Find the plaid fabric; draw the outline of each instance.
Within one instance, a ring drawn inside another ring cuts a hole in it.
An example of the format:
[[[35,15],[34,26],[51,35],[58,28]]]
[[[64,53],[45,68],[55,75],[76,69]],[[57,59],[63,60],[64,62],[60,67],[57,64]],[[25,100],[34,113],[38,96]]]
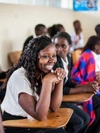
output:
[[[92,53],[91,50],[86,50],[81,56],[77,62],[76,63],[72,70],[72,73],[71,74],[73,82],[77,83],[78,84],[86,84],[95,80],[95,61]],[[90,121],[89,125],[91,125],[95,119],[96,115],[95,117],[95,113],[93,109],[93,104],[92,97],[89,101],[82,103],[81,104],[82,107],[84,111],[88,113],[90,117]],[[97,92],[98,95],[100,92]]]

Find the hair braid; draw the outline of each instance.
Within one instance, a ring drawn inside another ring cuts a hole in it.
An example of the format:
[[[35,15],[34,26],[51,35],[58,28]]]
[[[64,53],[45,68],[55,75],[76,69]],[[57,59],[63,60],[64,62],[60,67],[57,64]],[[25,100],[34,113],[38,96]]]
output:
[[[32,39],[29,43],[25,49],[22,53],[18,62],[15,66],[8,70],[6,78],[6,80],[3,85],[2,88],[5,88],[7,85],[7,83],[10,77],[14,71],[21,67],[23,67],[26,71],[26,75],[31,84],[32,91],[33,89],[34,91],[35,81],[36,73],[38,57],[39,52],[47,46],[52,43],[50,39],[51,38],[49,38],[45,36],[39,36],[39,37]]]

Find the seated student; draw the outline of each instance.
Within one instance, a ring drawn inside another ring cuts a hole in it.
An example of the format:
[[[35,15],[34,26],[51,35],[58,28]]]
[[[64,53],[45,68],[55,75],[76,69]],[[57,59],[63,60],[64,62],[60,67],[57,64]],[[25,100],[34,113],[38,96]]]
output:
[[[71,40],[71,38],[69,34],[65,32],[59,32],[54,38],[54,42],[57,49],[57,53],[58,57],[57,59],[57,63],[56,63],[54,68],[60,67],[65,69],[67,74],[69,75],[66,75],[66,79],[64,80],[63,93],[65,95],[77,93],[86,92],[93,92],[95,93],[97,88],[96,87],[97,84],[93,82],[94,83],[89,83],[86,85],[77,85],[77,84],[72,82],[70,72],[70,65],[69,58],[66,57],[68,57],[68,53],[72,43]],[[67,126],[67,130],[70,131],[68,130],[69,126],[70,122],[76,122],[73,125],[73,126],[70,125],[72,127],[72,131],[68,132],[74,133],[75,131],[75,133],[80,131],[81,133],[85,133],[87,130],[89,120],[89,116],[76,105],[72,103],[62,103],[62,107],[68,107],[73,109],[74,111],[73,115],[70,120]],[[81,127],[79,127],[77,122],[81,122],[80,121],[83,123]],[[92,84],[95,84],[95,86],[93,89]]]
[[[96,25],[95,29],[96,35],[100,37],[100,24]]]
[[[82,32],[81,22],[79,20],[75,20],[73,23],[74,29],[74,31],[70,34],[72,42],[72,46],[71,46],[70,50],[71,54],[74,50],[81,49],[84,47],[84,38]]]
[[[75,83],[82,84],[86,84],[88,83],[97,80],[95,81],[100,82],[100,37],[98,36],[91,36],[88,40],[83,50],[83,52],[80,58],[79,59],[76,63],[72,70],[72,79]],[[100,90],[96,93],[98,94],[94,96],[93,99],[89,99],[91,100],[85,103],[87,104],[83,105],[87,107],[87,108],[92,107],[90,108],[92,109],[87,112],[92,116],[93,122],[92,120],[93,126],[96,125],[95,127],[97,128],[97,126],[98,122],[100,126],[100,119],[99,114],[100,110]],[[95,99],[99,100],[98,102],[95,102]],[[94,127],[94,130],[90,131],[92,132],[92,131],[96,132]],[[94,108],[97,107],[96,109]]]
[[[45,25],[43,24],[37,24],[35,27],[35,33],[36,37],[42,35],[47,35],[47,29]],[[25,47],[29,42],[29,41],[33,39],[35,37],[32,35],[28,37],[24,43],[23,47],[23,51]]]
[[[56,24],[52,25],[52,26],[48,28],[48,33],[51,39],[55,36],[58,32],[65,31],[65,29],[63,25],[61,24]]]
[[[24,118],[33,119],[41,120],[45,119],[49,109],[52,111],[56,111],[59,107],[61,103],[62,99],[63,82],[64,76],[65,78],[66,72],[63,70],[65,69],[57,68],[53,74],[51,71],[57,60],[56,57],[56,49],[54,45],[48,37],[44,36],[40,36],[30,41],[30,42],[27,48],[23,51],[21,56],[18,62],[14,67],[9,70],[7,77],[7,79],[4,84],[7,88],[5,97],[1,105],[2,110],[4,111],[3,114],[3,120],[18,119]],[[41,132],[39,133],[45,132],[45,130],[43,129],[31,129],[11,128],[5,128],[5,133],[34,133]],[[61,133],[66,133],[66,131],[62,128],[58,128],[60,129],[50,129],[46,130],[46,132],[47,133],[56,133],[54,132]]]

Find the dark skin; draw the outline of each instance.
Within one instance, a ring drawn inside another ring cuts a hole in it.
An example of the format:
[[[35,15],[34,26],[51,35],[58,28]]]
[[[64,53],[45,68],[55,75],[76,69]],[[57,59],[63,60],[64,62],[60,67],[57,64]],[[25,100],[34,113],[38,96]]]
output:
[[[82,31],[80,22],[76,22],[74,25],[74,28],[77,35],[80,35],[81,31]]]
[[[66,74],[64,70],[60,68],[56,69],[55,72],[52,73],[51,71],[57,60],[56,57],[56,49],[54,45],[52,43],[45,48],[39,52],[38,57],[38,65],[37,63],[38,68],[36,71],[37,78],[39,78],[43,72],[45,75],[46,76],[42,77],[42,86],[40,96],[38,101],[36,101],[34,97],[29,95],[29,94],[24,93],[20,93],[18,99],[18,101],[20,105],[29,115],[38,120],[43,120],[45,119],[49,109],[53,110],[51,111],[55,111],[59,108],[62,101],[62,97],[63,91],[62,93],[63,87],[63,80]],[[39,71],[38,71],[40,68],[41,72]]]
[[[66,55],[67,55],[69,50],[71,46],[71,43],[70,45],[66,39],[62,37],[63,38],[56,38],[55,41],[55,45],[57,49],[57,55],[61,57],[61,59],[62,57],[65,62],[66,62]]]
[[[39,30],[35,31],[36,36],[45,35],[47,35],[47,28],[45,27],[41,27]]]
[[[93,51],[98,55],[100,55],[100,44],[98,44],[94,46]]]
[[[65,62],[66,57],[69,52],[69,47],[70,49],[71,44],[69,44],[67,39],[63,37],[57,37],[59,38],[55,38],[54,42],[55,40],[55,45],[57,49],[57,53],[59,57],[61,57]],[[69,93],[72,94],[86,92],[93,92],[94,94],[98,91],[99,87],[98,86],[98,82],[96,81],[89,83],[85,85],[76,85],[76,87],[75,88],[71,88]]]

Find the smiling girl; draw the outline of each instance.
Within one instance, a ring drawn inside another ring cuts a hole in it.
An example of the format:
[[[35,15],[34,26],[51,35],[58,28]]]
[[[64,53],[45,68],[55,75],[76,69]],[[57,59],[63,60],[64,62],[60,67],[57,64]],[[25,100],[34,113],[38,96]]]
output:
[[[59,107],[61,103],[62,100],[63,80],[66,74],[64,70],[65,69],[57,68],[54,73],[50,73],[57,60],[56,57],[56,49],[49,38],[45,36],[41,36],[39,37],[34,39],[30,42],[28,46],[23,52],[18,62],[14,67],[9,70],[7,77],[7,79],[4,85],[5,87],[6,85],[7,89],[5,97],[1,107],[4,112],[3,115],[3,120],[16,119],[26,118],[31,119],[43,120],[45,119],[49,109],[53,111],[56,111]],[[17,132],[24,133],[30,133],[45,132],[44,129],[27,129],[13,128],[15,129],[10,128],[6,128],[4,133],[12,133],[10,132],[19,133]],[[62,133],[66,133],[66,131],[62,128],[58,129],[45,131],[47,132],[48,133],[55,133],[53,132]]]

